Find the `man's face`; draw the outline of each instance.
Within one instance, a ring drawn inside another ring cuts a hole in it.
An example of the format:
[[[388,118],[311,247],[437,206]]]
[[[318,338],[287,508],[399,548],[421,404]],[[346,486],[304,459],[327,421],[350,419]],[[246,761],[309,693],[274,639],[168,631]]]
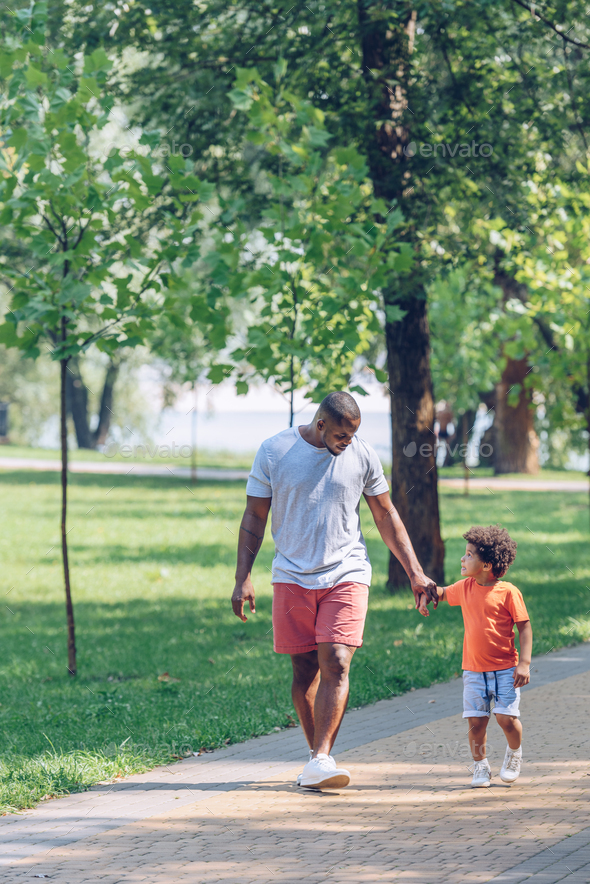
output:
[[[344,419],[342,422],[338,423],[329,419],[324,420],[322,419],[317,422],[318,429],[320,432],[320,437],[324,445],[333,456],[339,456],[350,444],[360,425],[360,420],[354,420]]]

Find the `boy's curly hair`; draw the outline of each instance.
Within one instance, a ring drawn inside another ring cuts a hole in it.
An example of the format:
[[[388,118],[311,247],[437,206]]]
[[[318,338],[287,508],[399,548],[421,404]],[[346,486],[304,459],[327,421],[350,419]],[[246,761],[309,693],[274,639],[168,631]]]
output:
[[[481,526],[473,526],[463,535],[464,539],[475,546],[478,557],[485,563],[492,565],[492,573],[497,579],[504,576],[515,559],[516,555],[517,544],[510,536],[507,530],[497,525],[485,527]]]

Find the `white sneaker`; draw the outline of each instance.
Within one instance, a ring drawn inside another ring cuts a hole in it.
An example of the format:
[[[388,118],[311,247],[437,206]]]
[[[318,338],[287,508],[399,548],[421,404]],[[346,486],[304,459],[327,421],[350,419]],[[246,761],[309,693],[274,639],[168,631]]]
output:
[[[300,780],[299,785],[304,788],[322,789],[335,788],[342,788],[348,785],[350,781],[350,775],[349,771],[343,768],[338,768],[333,757],[325,754],[319,754],[308,762],[303,769]]]
[[[519,747],[517,750],[513,750],[507,747],[503,764],[500,773],[501,780],[505,783],[511,784],[519,777],[522,758],[522,747]]]
[[[474,762],[473,769],[473,776],[471,786],[476,788],[487,787],[491,786],[491,770],[487,759]]]
[[[296,781],[296,785],[299,786],[301,785],[301,779],[304,773],[300,773],[297,777]],[[309,760],[311,760],[313,752],[313,750],[309,748]]]

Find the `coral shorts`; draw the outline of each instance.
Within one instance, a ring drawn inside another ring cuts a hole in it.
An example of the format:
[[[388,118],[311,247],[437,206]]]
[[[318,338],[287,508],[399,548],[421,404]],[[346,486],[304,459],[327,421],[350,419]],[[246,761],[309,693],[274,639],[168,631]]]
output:
[[[296,654],[317,650],[318,643],[339,643],[354,647],[362,647],[363,633],[368,604],[369,587],[364,584],[349,582],[322,589],[306,589],[296,584],[274,583],[272,614],[274,633],[274,649],[276,653]]]

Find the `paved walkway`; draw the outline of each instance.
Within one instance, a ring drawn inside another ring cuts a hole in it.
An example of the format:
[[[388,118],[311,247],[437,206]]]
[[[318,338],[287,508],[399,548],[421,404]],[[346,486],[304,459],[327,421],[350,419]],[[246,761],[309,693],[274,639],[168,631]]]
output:
[[[116,474],[142,476],[172,476],[188,480],[191,476],[191,468],[138,462],[104,461],[69,461],[69,470],[75,473]],[[484,488],[502,490],[586,492],[590,489],[586,480],[560,480],[500,478],[496,477],[482,478],[469,478],[469,489]],[[0,469],[19,470],[59,471],[61,467],[58,459],[19,458],[15,457],[0,457]],[[211,479],[235,481],[248,479],[249,470],[198,467],[197,473],[198,478],[206,480]],[[464,478],[441,478],[438,483],[443,486],[464,489]]]
[[[130,461],[124,462],[107,460],[102,461],[69,461],[68,467],[70,472],[76,473],[133,475],[138,476],[162,476],[167,477],[171,475],[178,478],[188,479],[192,476],[190,467],[171,466]],[[18,457],[0,457],[0,469],[11,470],[61,471],[61,462],[57,459],[20,458]],[[215,479],[235,481],[248,479],[249,470],[208,468],[199,467],[197,471],[198,479]],[[172,458],[170,464],[175,464]]]
[[[347,713],[335,749],[339,761],[352,769],[353,785],[339,792],[319,793],[296,789],[293,782],[306,754],[300,728],[277,733],[48,803],[33,811],[0,819],[0,861],[4,883],[44,876],[65,884],[144,882],[151,884],[269,882],[319,884],[326,882],[405,882],[409,884],[480,882],[551,884],[559,881],[586,884],[590,881],[590,712],[588,700],[590,677],[590,643],[533,659],[533,683],[523,691],[523,721],[526,733],[524,770],[518,783],[508,788],[496,776],[489,790],[471,790],[464,722],[461,718],[461,681],[455,680]],[[496,775],[504,753],[504,739],[496,725],[491,723],[489,756]]]

